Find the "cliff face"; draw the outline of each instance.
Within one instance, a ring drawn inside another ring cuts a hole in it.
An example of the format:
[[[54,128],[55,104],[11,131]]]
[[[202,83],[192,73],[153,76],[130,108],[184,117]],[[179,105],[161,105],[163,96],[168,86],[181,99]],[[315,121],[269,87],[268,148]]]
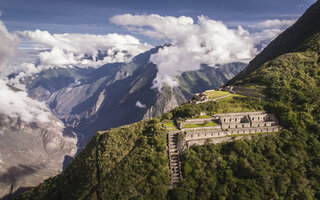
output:
[[[66,157],[73,157],[77,150],[76,144],[77,140],[75,133],[65,127],[63,123],[51,114],[49,123],[39,123],[35,122],[29,123],[24,122],[16,118],[11,118],[4,115],[0,115],[0,197],[12,197],[14,193],[18,193],[27,188],[36,186],[44,180],[61,172]]]
[[[28,87],[30,96],[39,100],[45,100],[47,104],[55,115],[69,126],[73,127],[79,136],[79,146],[83,147],[98,130],[105,130],[115,127],[136,122],[142,119],[153,117],[168,111],[177,106],[185,102],[191,97],[193,93],[200,92],[205,90],[219,87],[242,70],[246,64],[240,63],[234,63],[217,67],[203,66],[199,71],[183,73],[179,79],[181,87],[172,89],[165,87],[160,93],[155,89],[151,89],[155,77],[157,73],[156,65],[149,62],[150,55],[156,53],[160,47],[158,47],[137,56],[129,63],[120,63],[108,64],[96,69],[81,69],[77,68],[65,69],[54,69],[45,71],[35,76],[33,80],[27,80],[26,83]],[[140,107],[136,105],[138,101],[142,104]]]

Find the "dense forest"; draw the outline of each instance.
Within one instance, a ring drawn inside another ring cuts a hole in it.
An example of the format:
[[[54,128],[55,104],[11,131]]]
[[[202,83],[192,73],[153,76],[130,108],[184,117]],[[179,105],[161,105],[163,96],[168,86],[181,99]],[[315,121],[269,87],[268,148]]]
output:
[[[265,93],[268,97],[263,106],[268,111],[276,113],[280,119],[281,123],[286,129],[280,133],[262,137],[255,137],[251,140],[237,141],[225,144],[201,146],[192,148],[183,155],[183,165],[184,178],[181,184],[168,195],[173,199],[320,199],[320,71],[319,60],[320,33],[312,37],[292,53],[285,54],[265,64],[242,81],[238,81],[236,85],[257,84],[266,86]]]

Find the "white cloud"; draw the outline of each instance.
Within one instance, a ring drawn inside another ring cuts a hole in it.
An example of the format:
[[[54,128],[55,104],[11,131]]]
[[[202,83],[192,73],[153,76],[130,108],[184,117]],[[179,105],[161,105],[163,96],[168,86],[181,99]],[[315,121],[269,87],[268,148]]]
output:
[[[295,20],[286,20],[274,19],[272,20],[268,20],[252,25],[250,25],[251,28],[260,29],[282,29],[286,28],[290,26],[297,21]]]
[[[4,15],[3,14],[1,10],[0,11],[0,16]]]
[[[254,41],[249,32],[240,27],[237,29],[229,29],[222,22],[209,19],[203,16],[198,17],[196,24],[192,18],[183,16],[179,17],[152,15],[134,15],[127,14],[123,15],[118,15],[111,18],[109,22],[126,27],[134,32],[142,34],[152,38],[158,39],[160,38],[169,40],[171,45],[159,50],[157,54],[152,55],[150,59],[158,68],[158,73],[154,83],[154,88],[161,89],[164,83],[170,86],[178,86],[176,76],[185,71],[198,70],[202,63],[214,66],[217,64],[221,64],[233,62],[248,62],[257,52],[254,46]]]
[[[14,55],[15,51],[16,48],[19,42],[19,38],[17,36],[10,34],[2,22],[1,20],[0,23],[0,39],[1,43],[0,48],[0,74],[5,70],[6,70],[8,63]]]
[[[0,20],[0,39],[1,43],[0,48],[0,97],[0,113],[1,113],[14,118],[18,117],[22,120],[28,122],[34,121],[45,122],[49,122],[49,112],[47,108],[44,103],[41,103],[28,97],[27,93],[23,91],[16,91],[8,86],[4,76],[5,76],[3,72],[7,70],[9,60],[13,57],[14,53],[19,41],[16,36],[8,32],[6,28]],[[32,68],[28,67],[29,71]]]
[[[121,62],[128,62],[134,56],[145,51],[153,47],[145,43],[140,43],[140,41],[134,37],[130,35],[109,34],[105,35],[75,34],[51,34],[46,31],[34,30],[36,31],[29,31],[17,32],[18,35],[44,47],[49,48],[49,51],[41,52],[39,56],[40,65],[61,67],[72,66],[86,67],[90,66],[95,67],[108,63]],[[98,59],[102,54],[103,58]]]
[[[259,50],[261,50],[264,48],[273,40],[284,30],[296,22],[296,20],[284,20],[275,19],[271,20],[267,20],[256,24],[250,25],[248,26],[253,30],[254,34],[253,32],[251,35],[254,41],[254,44],[260,46]]]
[[[0,94],[2,98],[0,98],[0,113],[4,114],[10,117],[15,118],[20,117],[22,121],[30,122],[34,121],[43,122],[49,122],[49,111],[45,104],[37,101],[30,98],[26,92],[22,91],[15,91],[7,86],[5,81],[0,79]]]
[[[135,105],[136,107],[144,109],[145,107],[146,109],[146,105],[141,103],[140,101],[137,101]]]

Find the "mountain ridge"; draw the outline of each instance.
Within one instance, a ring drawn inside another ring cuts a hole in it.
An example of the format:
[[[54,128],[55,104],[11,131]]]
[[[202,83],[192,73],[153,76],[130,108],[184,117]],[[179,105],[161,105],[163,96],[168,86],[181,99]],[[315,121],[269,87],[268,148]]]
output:
[[[230,85],[241,79],[246,77],[248,75],[254,70],[260,67],[264,63],[273,59],[283,54],[293,51],[304,41],[310,37],[314,34],[320,31],[320,0],[316,0],[318,1],[312,5],[293,25],[283,32],[275,39],[261,52],[252,60],[251,60],[246,69],[241,72],[227,83],[227,85]]]

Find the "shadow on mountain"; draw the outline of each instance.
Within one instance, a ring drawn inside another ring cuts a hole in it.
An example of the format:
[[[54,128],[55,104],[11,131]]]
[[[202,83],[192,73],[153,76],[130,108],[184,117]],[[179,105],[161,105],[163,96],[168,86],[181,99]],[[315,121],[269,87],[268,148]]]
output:
[[[75,158],[67,155],[66,155],[65,155],[63,163],[63,171],[74,159]]]
[[[75,138],[76,136],[74,133],[72,128],[71,127],[67,127],[63,129],[63,136],[65,136]]]
[[[34,166],[29,166],[21,164],[20,165],[11,167],[3,174],[0,177],[0,182],[5,183],[11,183],[16,179],[18,179],[22,177],[28,176],[32,174],[35,174],[41,168]]]
[[[21,195],[25,192],[33,188],[31,187],[21,187],[18,189],[13,193],[7,195],[1,198],[0,200],[12,200],[19,196],[20,195]]]

